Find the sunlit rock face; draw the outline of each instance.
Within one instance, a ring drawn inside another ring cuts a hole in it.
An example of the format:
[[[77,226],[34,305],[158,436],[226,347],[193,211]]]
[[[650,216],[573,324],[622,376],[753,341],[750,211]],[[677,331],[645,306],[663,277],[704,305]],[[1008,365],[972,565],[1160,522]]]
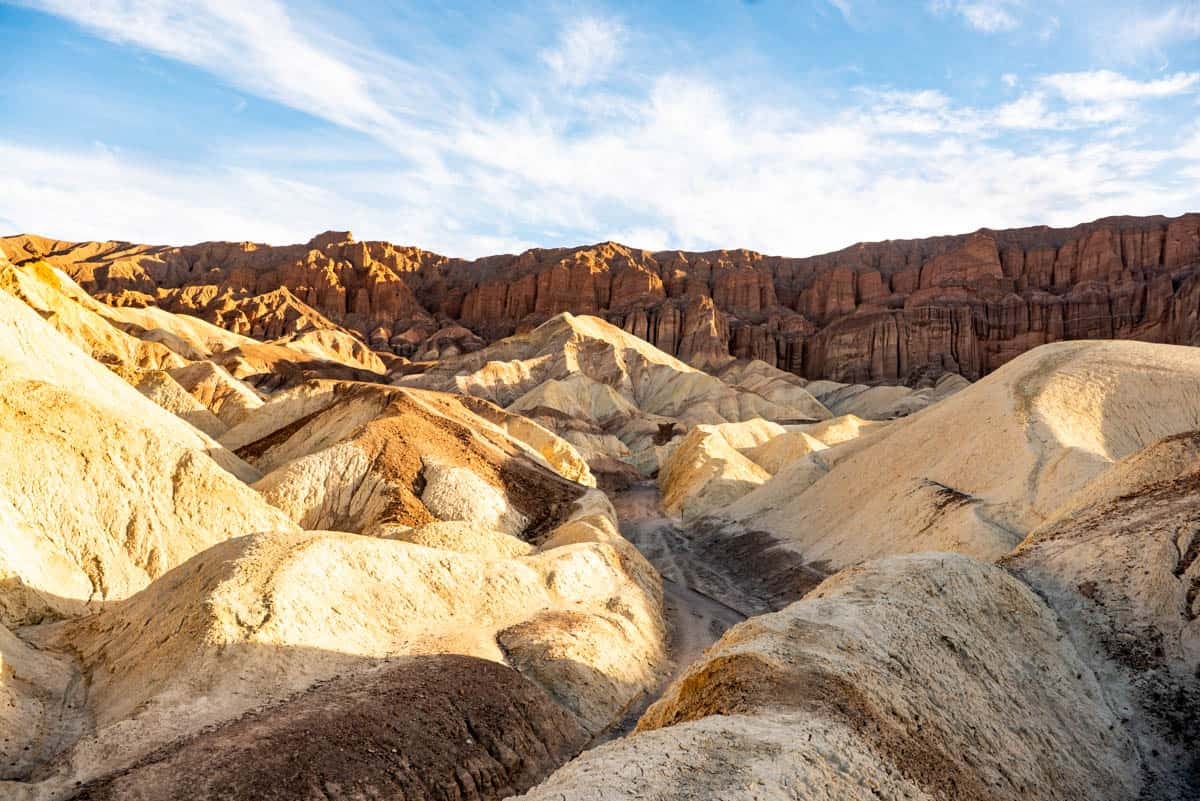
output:
[[[730,359],[757,360],[809,378],[851,383],[914,383],[926,374],[955,373],[974,381],[1032,347],[1065,339],[1126,338],[1177,344],[1195,343],[1200,332],[1200,216],[1109,218],[1063,230],[1041,227],[856,245],[837,252],[804,258],[769,256],[745,250],[650,252],[611,242],[572,248],[540,249],[467,261],[385,242],[356,242],[348,232],[325,232],[305,244],[277,247],[246,243],[209,243],[181,248],[106,242],[64,243],[26,235],[0,241],[14,262],[44,255],[95,295],[122,305],[154,305],[195,314],[233,331],[265,341],[314,329],[346,329],[377,350],[423,360],[448,358],[533,327],[562,312],[598,316],[697,367],[715,367]]]

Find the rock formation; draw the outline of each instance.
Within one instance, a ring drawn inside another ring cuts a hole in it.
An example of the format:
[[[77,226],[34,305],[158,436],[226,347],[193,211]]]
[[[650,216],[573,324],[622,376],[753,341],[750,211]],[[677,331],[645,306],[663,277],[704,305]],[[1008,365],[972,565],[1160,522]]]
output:
[[[446,359],[419,372],[420,366],[396,381],[401,385],[454,392],[485,399],[538,421],[573,444],[598,474],[618,474],[631,466],[647,476],[658,470],[666,456],[666,444],[692,427],[766,419],[773,422],[813,422],[832,416],[804,387],[804,380],[759,362],[730,366],[726,381],[690,366],[601,319],[561,313],[530,332],[509,337],[479,351]]]
[[[1200,657],[1200,565],[1196,558],[1200,551],[1200,431],[1191,431],[1162,440],[1126,458],[1071,498],[1052,520],[1037,529],[1001,563],[1038,592],[1056,613],[1090,668],[1120,689],[1109,695],[1144,754],[1156,754],[1160,757],[1148,763],[1146,798],[1183,798],[1195,793],[1200,775],[1200,760],[1193,746],[1200,729],[1200,690],[1195,679]]]
[[[372,671],[320,685],[286,702],[204,732],[171,746],[130,770],[88,783],[67,797],[72,801],[128,801],[132,799],[189,799],[196,801],[243,799],[286,801],[347,801],[364,798],[438,798],[429,788],[453,787],[462,801],[500,799],[526,789],[588,742],[584,729],[540,688],[513,669],[486,660],[452,655],[413,657]]]
[[[348,232],[327,232],[302,245],[275,247],[246,243],[206,243],[184,247],[158,247],[112,242],[65,243],[34,236],[6,237],[0,246],[15,263],[42,257],[69,273],[90,293],[119,305],[149,305],[196,314],[227,329],[266,340],[317,328],[345,328],[377,350],[420,359],[446,358],[528,329],[561,312],[599,316],[695,366],[718,366],[732,358],[762,361],[808,378],[852,383],[911,383],[948,371],[974,381],[1032,347],[1061,340],[1119,338],[1179,344],[1200,342],[1200,213],[1177,217],[1109,218],[1063,230],[1039,227],[856,245],[834,253],[804,258],[771,257],[745,250],[653,253],[610,242],[575,248],[541,249],[468,261],[383,242],[356,242]]]
[[[0,291],[0,496],[0,623],[9,626],[80,614],[92,605],[127,597],[193,555],[232,536],[260,531],[293,530],[295,525],[242,482],[260,477],[258,472],[209,437],[152,402],[74,345],[31,309],[6,292]]]
[[[1088,337],[1191,341],[1196,337],[1197,215],[1173,220],[1111,220],[1067,231],[1023,230],[860,247],[811,261],[747,254],[647,254],[612,244],[461,262],[334,232],[292,248],[219,244],[174,248],[7,238],[0,274],[0,798],[27,801],[362,799],[639,798],[1187,801],[1200,796],[1200,625],[1200,349],[1137,341],[1038,342]],[[604,489],[638,482],[611,501]]]

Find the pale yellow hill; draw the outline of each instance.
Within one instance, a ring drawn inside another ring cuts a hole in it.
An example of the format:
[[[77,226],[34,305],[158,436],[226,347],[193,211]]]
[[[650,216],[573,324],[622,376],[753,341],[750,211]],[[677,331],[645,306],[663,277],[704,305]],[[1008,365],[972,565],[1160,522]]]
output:
[[[326,532],[245,536],[217,545],[160,578],[140,594],[89,617],[36,634],[41,646],[72,649],[90,678],[88,705],[94,723],[42,788],[63,788],[117,771],[179,737],[189,736],[329,679],[364,673],[398,656],[463,654],[512,665],[541,686],[588,731],[597,733],[622,714],[625,706],[657,681],[664,654],[661,591],[656,573],[627,542],[584,539],[572,544],[548,543],[540,552],[512,559],[493,552],[483,556],[385,539]],[[587,530],[589,508],[580,506],[574,530]]]
[[[529,333],[513,336],[473,353],[443,360],[420,374],[399,378],[400,385],[451,391],[486,398],[506,408],[525,413],[561,435],[573,434],[577,443],[589,442],[587,457],[594,465],[610,459],[623,459],[648,475],[660,468],[664,454],[656,448],[694,426],[741,422],[758,418],[781,423],[813,422],[830,418],[830,413],[801,386],[801,380],[757,362],[726,369],[732,384],[690,366],[630,334],[597,318],[561,313]],[[622,448],[605,443],[604,436],[616,437]]]
[[[808,561],[824,562],[835,568],[882,555],[933,549],[956,551],[992,559],[1004,554],[1066,502],[1072,494],[1107,471],[1117,461],[1161,437],[1200,427],[1200,350],[1183,347],[1112,341],[1061,343],[1032,350],[981,381],[926,410],[859,439],[797,461],[722,514],[736,525],[769,532]]]
[[[0,471],[0,623],[9,624],[79,613],[87,603],[124,598],[204,548],[228,538],[255,531],[294,529],[294,525],[241,481],[259,474],[207,436],[165,411],[79,349],[22,302],[0,290]]]

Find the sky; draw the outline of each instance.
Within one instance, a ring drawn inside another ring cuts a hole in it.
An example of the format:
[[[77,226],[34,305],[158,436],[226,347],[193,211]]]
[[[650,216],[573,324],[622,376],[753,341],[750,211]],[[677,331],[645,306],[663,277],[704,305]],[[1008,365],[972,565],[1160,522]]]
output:
[[[779,255],[807,256],[867,241],[1039,224],[1066,226],[1114,214],[1174,214],[1200,210],[1200,0],[1133,3],[1039,0],[702,0],[628,3],[275,0],[0,0],[0,233],[30,232],[67,240],[108,239],[165,245],[227,239],[291,244],[332,228],[463,257],[612,240],[643,248],[701,250],[744,247]]]

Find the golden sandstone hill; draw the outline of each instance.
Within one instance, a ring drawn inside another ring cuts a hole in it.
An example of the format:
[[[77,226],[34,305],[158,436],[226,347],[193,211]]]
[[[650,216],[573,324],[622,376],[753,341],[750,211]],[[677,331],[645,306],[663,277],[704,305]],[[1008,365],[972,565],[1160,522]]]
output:
[[[639,254],[614,246],[461,263],[332,234],[293,249],[219,245],[178,249],[6,239],[0,271],[0,798],[18,801],[464,799],[900,799],[1183,801],[1200,797],[1200,559],[1200,348],[1136,341],[1040,342],[1085,334],[1194,342],[1196,215],[1175,220],[1114,220],[1070,231],[997,232],[856,249],[822,263],[721,254]],[[1002,307],[1057,310],[1009,336],[978,323]],[[849,274],[853,308],[815,313],[824,275]],[[1084,330],[1078,297],[1106,298],[1112,329]],[[842,334],[866,330],[870,348],[839,350]],[[807,334],[770,326],[804,316]],[[640,306],[612,307],[612,297],[638,297]]]
[[[313,328],[351,331],[378,351],[416,359],[436,359],[461,353],[535,326],[561,312],[598,316],[697,367],[718,366],[733,357],[758,360],[808,378],[853,383],[908,383],[950,371],[974,381],[1026,350],[1052,341],[1088,338],[1123,338],[1178,344],[1200,343],[1200,213],[1174,218],[1110,218],[1068,229],[1031,228],[859,245],[808,259],[775,257],[744,250],[653,253],[610,242],[572,249],[543,249],[466,261],[384,242],[355,242],[348,232],[327,232],[302,245],[276,247],[247,243],[206,243],[179,248],[112,242],[68,243],[32,236],[7,237],[0,245],[14,263],[41,258],[65,271],[89,293],[119,305],[148,306],[193,314],[237,333],[268,340]]]

